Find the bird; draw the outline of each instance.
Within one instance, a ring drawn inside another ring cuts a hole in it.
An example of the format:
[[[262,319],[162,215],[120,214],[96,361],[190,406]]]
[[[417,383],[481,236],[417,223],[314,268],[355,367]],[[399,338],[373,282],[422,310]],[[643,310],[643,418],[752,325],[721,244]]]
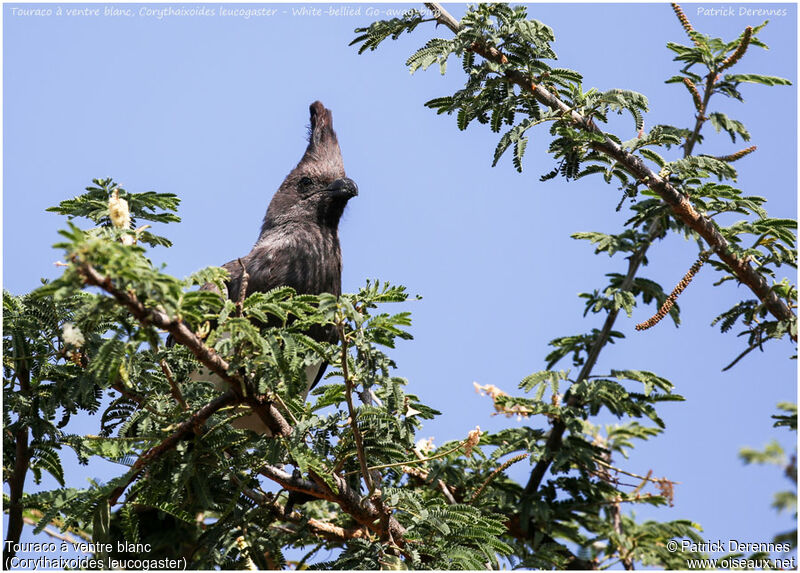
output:
[[[246,283],[246,296],[284,286],[290,287],[298,293],[315,295],[326,293],[341,296],[342,258],[338,230],[340,220],[349,200],[358,195],[356,182],[346,176],[337,136],[333,128],[332,112],[318,100],[309,106],[310,122],[307,148],[299,163],[286,177],[271,199],[257,240],[248,254],[222,265],[229,273],[222,295],[234,301],[240,300],[242,283]],[[259,416],[252,413],[233,420],[233,427],[252,430],[263,435],[272,435]],[[306,367],[307,386],[303,399],[322,377],[328,364],[321,362]],[[228,390],[227,384],[202,366],[188,378],[192,381],[212,381],[218,389]],[[333,328],[319,326],[306,333],[319,342],[335,342],[338,336]],[[206,284],[201,289],[220,291],[214,284]],[[243,280],[243,267],[247,273],[247,281]]]

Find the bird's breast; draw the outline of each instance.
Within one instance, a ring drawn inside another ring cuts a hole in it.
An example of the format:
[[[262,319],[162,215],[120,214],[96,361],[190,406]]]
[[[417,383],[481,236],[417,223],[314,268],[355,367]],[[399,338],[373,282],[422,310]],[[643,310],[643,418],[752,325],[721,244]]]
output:
[[[290,286],[302,294],[312,294],[331,293],[337,295],[341,294],[341,254],[338,237],[329,233],[311,232],[288,233],[282,242],[282,247],[270,266],[277,272],[285,275],[278,281],[283,285]]]

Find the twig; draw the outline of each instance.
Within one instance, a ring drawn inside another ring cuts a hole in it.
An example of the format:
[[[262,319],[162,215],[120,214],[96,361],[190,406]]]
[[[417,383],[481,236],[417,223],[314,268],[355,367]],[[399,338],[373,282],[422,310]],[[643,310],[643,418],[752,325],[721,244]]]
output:
[[[284,470],[270,465],[264,465],[258,472],[288,490],[304,493],[320,499],[324,499],[336,503],[358,523],[375,533],[383,540],[391,538],[401,547],[405,544],[403,537],[405,530],[392,515],[388,515],[369,498],[362,498],[359,492],[355,491],[343,478],[335,474],[328,476],[335,484],[333,490],[324,479],[313,471],[309,472],[312,481],[290,474]]]
[[[595,463],[596,463],[614,471],[643,481],[648,481],[654,483],[662,483],[666,482],[675,485],[682,483],[680,482],[659,478],[651,478],[652,471],[648,472],[648,476],[644,476],[630,472],[614,466],[611,464],[602,460],[595,459]]]
[[[611,517],[612,526],[616,534],[622,539],[623,533],[621,515],[621,498],[615,495],[615,498],[608,501],[608,511]],[[621,562],[626,570],[633,570],[633,562],[629,555],[631,552],[620,545],[619,552]],[[606,468],[612,468],[611,463],[611,451],[607,449],[602,458],[596,460],[596,463]],[[612,477],[608,472],[604,470],[600,478],[617,488],[619,481],[616,476]],[[634,492],[634,496],[646,484],[652,471],[650,470],[648,477],[642,481],[639,487]]]
[[[315,548],[310,551],[303,556],[300,561],[297,562],[294,567],[295,570],[298,571],[305,569],[304,564],[325,545],[324,543],[320,543],[315,546]]]
[[[64,533],[63,534],[55,531],[49,528],[45,527],[43,530],[44,533],[53,538],[68,543],[72,544],[76,544],[81,543],[73,537],[68,534]],[[28,517],[23,518],[24,523],[35,527],[39,523],[33,519]]]
[[[367,528],[362,527],[346,529],[324,521],[312,518],[307,519],[300,513],[295,510],[285,515],[285,508],[273,498],[245,486],[237,476],[231,474],[232,479],[236,483],[243,494],[261,506],[269,509],[273,516],[282,521],[300,524],[308,527],[315,535],[329,540],[342,542],[353,539],[368,537]]]
[[[455,498],[448,485],[441,479],[437,479],[437,485],[449,504],[453,505],[457,504],[457,500]]]
[[[437,485],[449,504],[455,505],[457,502],[453,493],[448,485],[441,479],[437,479]],[[403,471],[411,475],[417,475],[424,480],[428,480],[429,472],[419,468],[413,469],[406,464],[403,468]],[[425,458],[419,451],[415,449],[414,452],[416,454],[420,461],[427,461],[435,458]],[[454,449],[447,453],[449,453],[456,450]],[[466,439],[462,444],[466,442]]]
[[[124,491],[138,476],[146,466],[174,447],[184,436],[194,431],[195,427],[202,425],[210,416],[225,406],[236,403],[236,397],[233,390],[229,390],[205,405],[187,420],[180,424],[177,429],[160,443],[141,455],[136,461],[129,472],[127,482],[114,489],[109,499],[110,505],[115,505]]]
[[[162,370],[166,377],[170,385],[171,393],[173,397],[185,411],[189,409],[183,397],[181,392],[174,379],[171,369],[167,363],[163,358],[160,362]]]
[[[639,494],[639,493],[644,487],[648,481],[651,481],[651,477],[653,472],[652,469],[650,471],[649,469],[647,475],[643,478],[640,484],[633,490],[632,494],[634,495]]]
[[[372,481],[371,475],[367,466],[366,461],[362,437],[358,427],[356,413],[352,398],[353,388],[353,383],[349,376],[348,365],[348,346],[343,324],[340,322],[337,326],[338,332],[342,343],[341,350],[342,373],[345,383],[346,393],[345,393],[349,414],[350,421],[360,467],[368,491],[372,492],[374,488]]]
[[[555,454],[560,447],[562,438],[567,426],[561,419],[555,419],[545,447],[545,455],[538,460],[525,487],[525,494],[531,494],[537,490]],[[608,314],[599,335],[590,349],[585,362],[576,380],[578,383],[588,378],[595,365],[602,349],[608,341],[619,313],[619,309],[612,309]],[[653,240],[660,235],[662,231],[660,223],[656,220],[651,225],[648,231],[647,239],[641,247],[629,257],[628,271],[620,286],[620,290],[625,291],[630,290],[637,272],[644,259],[648,249]],[[579,400],[567,391],[566,405],[576,407],[580,405]]]
[[[747,348],[741,353],[729,364],[722,369],[723,373],[724,372],[730,369],[734,366],[743,358],[752,351],[760,347],[757,343],[756,345],[752,345]]]
[[[713,86],[717,75],[712,71],[711,70],[705,79],[703,98],[699,108],[694,129],[691,134],[686,140],[684,147],[684,158],[691,155],[694,147],[698,140],[699,134],[707,118],[705,114],[707,110],[709,101],[713,91]]]

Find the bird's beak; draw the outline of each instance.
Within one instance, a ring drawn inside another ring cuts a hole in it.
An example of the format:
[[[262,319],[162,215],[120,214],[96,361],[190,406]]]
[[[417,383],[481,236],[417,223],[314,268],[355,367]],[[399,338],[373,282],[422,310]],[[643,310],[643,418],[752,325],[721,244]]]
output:
[[[348,178],[342,178],[334,181],[327,187],[327,191],[335,198],[344,198],[348,199],[358,195],[358,188],[355,182]]]

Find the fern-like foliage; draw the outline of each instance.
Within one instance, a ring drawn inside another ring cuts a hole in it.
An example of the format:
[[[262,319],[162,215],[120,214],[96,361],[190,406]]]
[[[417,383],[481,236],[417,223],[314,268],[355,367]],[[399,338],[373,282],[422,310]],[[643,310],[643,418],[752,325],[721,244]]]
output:
[[[748,28],[732,41],[710,37],[695,30],[678,5],[673,7],[692,45],[667,44],[683,68],[666,82],[683,84],[698,114],[686,127],[662,124],[645,129],[646,96],[621,88],[584,88],[581,73],[552,66],[554,31],[527,15],[527,8],[498,4],[470,6],[457,26],[447,19],[434,19],[452,30],[452,36],[430,40],[405,62],[412,72],[437,64],[444,74],[449,56],[460,60],[465,82],[459,90],[424,103],[439,114],[455,115],[457,129],[465,130],[476,121],[500,135],[491,161],[494,167],[509,153],[514,169],[522,173],[527,145],[540,124],[548,124],[549,147],[556,164],[538,178],[575,180],[597,175],[623,192],[617,211],[628,201],[632,213],[619,233],[580,232],[572,236],[593,243],[596,253],[625,254],[628,272],[609,272],[607,284],[579,295],[586,302],[584,314],[606,317],[604,328],[552,339],[545,370],[526,377],[520,386],[528,396],[511,396],[493,385],[475,386],[491,397],[496,413],[528,421],[526,427],[485,436],[480,443],[493,446],[483,454],[501,473],[480,472],[482,462],[445,457],[419,476],[462,485],[453,491],[457,501],[474,491],[477,499],[512,517],[506,539],[515,548],[512,564],[523,567],[560,568],[579,562],[585,567],[610,564],[680,567],[686,564],[662,548],[673,535],[699,540],[696,524],[686,521],[636,523],[607,500],[660,504],[671,502],[671,481],[643,478],[640,488],[649,483],[658,491],[629,498],[608,476],[608,461],[613,454],[628,455],[633,438],[646,440],[664,429],[657,408],[662,401],[682,400],[670,383],[652,372],[614,369],[609,376],[592,374],[599,350],[625,338],[613,325],[619,316],[632,318],[640,304],[659,307],[659,316],[669,315],[678,327],[681,309],[662,286],[637,272],[648,263],[648,248],[672,231],[699,243],[701,237],[665,203],[639,167],[645,164],[672,187],[726,239],[730,250],[743,260],[752,261],[763,278],[775,279],[773,291],[788,308],[796,308],[796,289],[788,280],[778,281],[777,268],[796,265],[796,221],[768,217],[762,196],[749,196],[732,185],[738,173],[731,163],[754,151],[754,147],[721,156],[694,154],[694,147],[704,143],[703,124],[727,134],[733,143],[752,139],[744,124],[711,107],[715,93],[742,101],[741,85],[789,86],[789,81],[773,76],[732,72],[750,49],[766,47],[758,36],[765,24]],[[749,344],[744,354],[772,339],[796,335],[796,320],[772,320],[763,300],[744,301],[717,318],[724,332],[741,322]],[[525,488],[505,477],[503,455],[515,463],[526,457],[535,466]],[[623,138],[602,129],[612,113],[630,115],[636,136]],[[605,435],[587,420],[603,411],[623,419],[618,427],[607,427]],[[407,29],[404,22],[383,21],[372,26],[383,31],[382,39]],[[720,284],[737,276],[725,264],[712,258],[709,266],[722,273]],[[748,219],[732,224],[721,216],[732,212]],[[555,365],[568,358],[575,370],[553,370]],[[378,46],[362,36],[354,41],[372,49]],[[581,548],[575,556],[562,543],[571,543]]]
[[[604,327],[553,338],[544,368],[522,379],[517,396],[490,384],[476,387],[490,397],[495,414],[524,421],[495,432],[472,431],[462,439],[439,444],[416,438],[423,422],[440,414],[410,392],[392,357],[396,345],[412,340],[410,312],[390,308],[409,299],[404,287],[370,280],[355,294],[310,296],[285,288],[251,295],[240,305],[198,285],[224,282],[226,271],[211,267],[178,279],[151,265],[147,248],[171,243],[138,223],[176,223],[178,198],[168,193],[130,193],[109,179],[96,179],[86,192],[51,209],[69,218],[57,245],[67,262],[60,277],[28,295],[4,294],[4,478],[12,487],[6,502],[37,522],[36,532],[53,526],[101,543],[125,541],[121,550],[96,552],[99,559],[170,558],[199,569],[305,568],[431,569],[652,567],[679,568],[698,554],[666,550],[673,537],[701,542],[698,525],[688,520],[638,521],[620,508],[642,504],[657,507],[672,504],[674,481],[618,467],[621,461],[635,470],[634,447],[665,431],[662,403],[683,400],[673,383],[656,373],[630,367],[596,373],[597,354],[607,345],[625,341],[615,321],[634,317],[640,305],[661,306],[675,297],[638,272],[655,240],[674,232],[696,241],[698,234],[677,218],[628,161],[652,164],[692,207],[708,218],[733,251],[771,280],[773,294],[791,306],[796,300],[796,287],[776,273],[781,266],[796,267],[796,222],[768,216],[762,197],[748,195],[728,183],[737,177],[731,163],[753,149],[719,157],[692,153],[703,140],[697,121],[746,141],[751,137],[743,124],[707,107],[714,93],[740,100],[742,84],[787,85],[781,78],[731,71],[752,47],[763,47],[755,26],[730,42],[708,37],[683,24],[693,45],[669,44],[683,68],[669,81],[685,85],[700,115],[685,128],[662,124],[645,131],[646,96],[622,88],[584,89],[580,72],[554,66],[554,30],[527,15],[527,7],[482,3],[469,8],[452,36],[428,39],[405,63],[412,72],[457,61],[466,78],[462,89],[424,104],[440,114],[454,115],[460,131],[479,122],[498,134],[493,166],[510,151],[514,169],[522,172],[530,135],[544,123],[555,166],[540,179],[601,177],[630,199],[630,216],[620,233],[583,231],[572,235],[627,265],[628,272],[608,272],[603,284],[582,294],[586,314],[605,319]],[[740,325],[749,345],[736,360],[772,339],[796,335],[796,322],[772,320],[763,300],[744,300],[715,319],[724,332]],[[426,10],[413,10],[355,31],[362,53],[438,19]],[[120,468],[111,481],[71,489],[60,455],[67,446],[84,465],[99,457]],[[231,424],[257,404],[276,409],[290,430],[279,436],[265,437]],[[227,364],[230,394],[190,376],[210,354]],[[155,315],[197,333],[194,347],[166,345]],[[77,435],[68,431],[72,415],[99,412],[97,434]],[[325,381],[304,400],[305,369],[324,360],[329,366]],[[36,483],[51,475],[59,488],[32,494],[20,491],[18,475],[30,471]],[[630,115],[635,138],[603,131],[611,113]],[[130,211],[130,229],[113,226],[109,199],[125,199]],[[321,327],[336,329],[337,342],[318,342],[307,333]],[[796,409],[784,408],[775,424],[796,429]],[[708,261],[726,283],[736,276],[723,262]],[[102,276],[98,290],[86,291],[88,268]],[[288,548],[311,548],[302,559],[289,562]],[[511,468],[527,467],[528,482],[513,480]],[[600,427],[591,420],[609,414],[618,422]],[[675,303],[668,312],[677,327],[681,320]],[[731,224],[721,216],[730,212],[745,218]],[[125,548],[138,543],[150,547],[148,554]],[[313,556],[325,548],[328,562]]]

